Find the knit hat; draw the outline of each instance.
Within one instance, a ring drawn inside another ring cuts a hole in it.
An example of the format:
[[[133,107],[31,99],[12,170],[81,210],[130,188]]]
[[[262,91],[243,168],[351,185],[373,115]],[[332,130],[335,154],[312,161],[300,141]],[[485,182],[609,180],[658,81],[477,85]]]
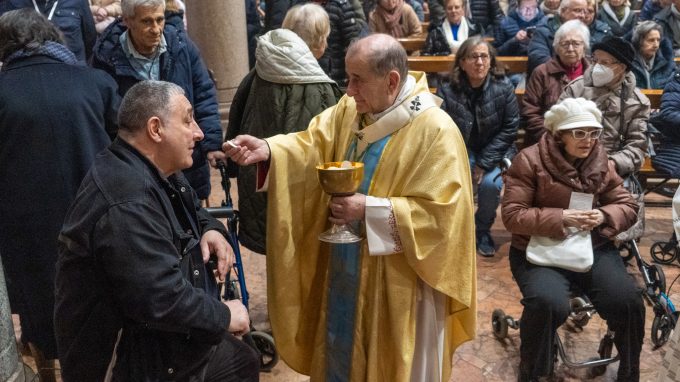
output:
[[[599,42],[593,45],[591,51],[601,50],[610,54],[626,66],[627,70],[630,71],[632,67],[632,63],[635,58],[635,51],[632,45],[627,41],[615,36],[607,35]]]
[[[544,127],[554,135],[559,131],[564,130],[589,127],[590,128],[604,128],[601,124],[602,114],[594,102],[581,98],[568,98],[551,107],[544,115]]]

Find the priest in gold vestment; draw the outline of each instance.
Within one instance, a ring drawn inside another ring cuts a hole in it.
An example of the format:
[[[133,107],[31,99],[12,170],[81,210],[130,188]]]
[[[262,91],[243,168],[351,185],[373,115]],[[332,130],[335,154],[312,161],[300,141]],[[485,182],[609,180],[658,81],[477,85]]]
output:
[[[338,103],[313,119],[306,131],[261,140],[244,134],[224,144],[224,151],[239,165],[258,164],[258,188],[268,190],[267,248],[268,308],[279,355],[295,370],[311,376],[311,381],[346,382],[426,382],[450,380],[453,351],[462,343],[475,337],[476,277],[473,205],[469,164],[462,136],[449,116],[439,108],[440,100],[429,92],[424,73],[408,73],[406,53],[391,36],[375,34],[353,43],[346,54],[346,68],[349,78],[347,93]],[[364,162],[365,180],[353,196],[329,197],[318,184],[316,166],[325,162],[346,160]],[[357,244],[327,244],[317,240],[330,223],[357,223],[365,240]]]

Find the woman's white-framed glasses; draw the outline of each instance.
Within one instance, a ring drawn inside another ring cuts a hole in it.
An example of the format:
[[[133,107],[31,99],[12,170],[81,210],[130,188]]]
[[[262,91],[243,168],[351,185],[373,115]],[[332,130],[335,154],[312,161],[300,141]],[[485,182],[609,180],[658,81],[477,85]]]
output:
[[[599,129],[588,131],[580,129],[571,129],[570,132],[574,139],[581,140],[588,138],[593,139],[597,139],[601,136],[602,130],[603,129]]]

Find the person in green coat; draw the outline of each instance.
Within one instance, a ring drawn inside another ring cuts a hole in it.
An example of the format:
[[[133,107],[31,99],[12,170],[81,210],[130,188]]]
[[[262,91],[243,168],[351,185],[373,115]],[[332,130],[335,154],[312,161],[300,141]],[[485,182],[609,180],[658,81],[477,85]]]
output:
[[[255,67],[241,82],[232,103],[226,137],[227,141],[242,133],[262,138],[305,130],[312,118],[327,108],[335,105],[342,94],[337,84],[323,72],[317,61],[323,54],[327,45],[326,40],[331,30],[328,15],[321,6],[309,3],[291,8],[284,19],[282,28],[270,31],[258,38]],[[240,225],[239,233],[241,244],[255,252],[264,254],[266,249],[266,193],[255,193],[255,167],[243,167],[229,166],[229,176],[238,178]]]

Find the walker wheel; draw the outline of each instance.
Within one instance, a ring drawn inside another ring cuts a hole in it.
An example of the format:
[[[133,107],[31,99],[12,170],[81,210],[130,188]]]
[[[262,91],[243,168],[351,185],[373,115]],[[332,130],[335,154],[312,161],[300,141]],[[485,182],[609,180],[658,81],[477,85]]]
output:
[[[654,264],[649,267],[649,272],[650,280],[652,281],[655,294],[659,295],[662,293],[666,294],[666,281],[664,271],[660,264]]]
[[[678,248],[670,242],[655,242],[650,249],[650,253],[655,262],[662,264],[671,264],[678,256]]]
[[[279,360],[279,355],[278,355],[273,337],[266,333],[261,331],[254,331],[250,333],[260,355],[260,370],[263,371],[268,372],[272,370]]]
[[[630,250],[630,246],[626,241],[619,246],[619,253],[623,260],[626,265],[634,256],[634,252]]]
[[[570,317],[574,325],[579,328],[583,328],[589,323],[590,317],[586,311],[580,310],[586,306],[587,306],[587,302],[583,298],[579,297],[575,297],[570,300],[571,311]]]
[[[493,333],[497,339],[502,340],[506,338],[508,333],[508,318],[513,319],[507,316],[502,309],[495,309],[492,314],[492,329]]]
[[[664,313],[664,314],[655,316],[652,325],[651,332],[651,336],[652,342],[656,348],[663,346],[668,340],[670,336],[673,326],[672,319],[668,315]]]

